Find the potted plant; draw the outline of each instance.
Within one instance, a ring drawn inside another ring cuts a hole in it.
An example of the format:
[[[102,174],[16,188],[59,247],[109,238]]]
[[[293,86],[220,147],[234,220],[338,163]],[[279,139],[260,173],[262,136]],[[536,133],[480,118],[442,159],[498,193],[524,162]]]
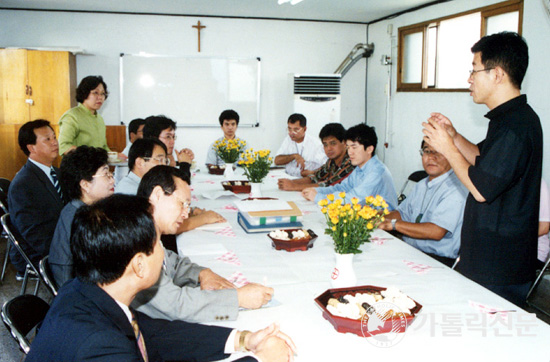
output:
[[[224,139],[220,141],[218,140],[214,142],[214,147],[218,155],[225,163],[225,170],[224,175],[227,179],[233,175],[233,164],[238,161],[240,156],[246,147],[246,141],[235,138],[230,140]]]
[[[356,281],[355,274],[353,270],[352,261],[354,255],[362,252],[359,247],[364,243],[370,242],[372,232],[384,219],[384,215],[389,214],[387,202],[379,195],[375,197],[371,196],[366,197],[364,206],[361,205],[358,198],[352,198],[350,203],[346,203],[346,196],[345,192],[341,192],[338,199],[332,194],[327,195],[325,199],[320,200],[318,204],[322,207],[321,211],[325,216],[327,227],[324,234],[330,235],[333,239],[336,255],[336,266],[332,273],[332,283],[334,287],[340,287],[354,285]]]
[[[251,184],[251,196],[261,196],[260,185],[262,181],[267,175],[272,162],[272,157],[270,157],[270,150],[265,150],[253,151],[253,149],[249,149],[244,153],[242,158],[238,163],[244,168],[244,172]]]

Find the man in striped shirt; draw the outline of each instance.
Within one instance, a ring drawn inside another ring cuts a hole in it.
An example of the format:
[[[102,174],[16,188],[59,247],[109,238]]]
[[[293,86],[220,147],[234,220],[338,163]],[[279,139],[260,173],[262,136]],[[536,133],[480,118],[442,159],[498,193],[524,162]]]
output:
[[[309,187],[324,187],[334,185],[339,183],[347,177],[355,168],[351,163],[346,150],[345,137],[345,128],[339,123],[329,123],[322,128],[319,135],[323,145],[325,153],[328,158],[327,162],[315,171],[304,171],[307,173],[304,177],[297,179],[278,179],[278,185],[279,189],[287,191],[300,191]]]

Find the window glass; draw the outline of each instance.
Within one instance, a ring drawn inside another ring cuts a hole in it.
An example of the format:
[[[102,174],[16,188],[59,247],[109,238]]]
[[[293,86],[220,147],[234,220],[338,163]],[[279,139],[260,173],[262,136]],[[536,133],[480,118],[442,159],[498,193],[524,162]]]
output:
[[[403,70],[403,76],[402,81],[406,83],[420,83],[422,78],[422,45],[423,37],[422,32],[409,34],[404,36],[404,56],[407,61]]]
[[[467,84],[468,72],[471,68],[472,58],[471,47],[480,37],[481,18],[480,13],[476,13],[443,21],[439,24],[439,33],[437,65],[438,70],[437,83],[437,88],[468,88]]]
[[[428,77],[427,82],[427,86],[433,88],[436,84],[436,68],[437,42],[438,30],[437,26],[429,26],[427,34],[428,40],[427,49],[428,55],[427,59],[428,63],[427,75]]]
[[[486,23],[486,34],[489,35],[504,31],[517,31],[519,24],[519,11],[515,11],[488,17],[487,16]]]

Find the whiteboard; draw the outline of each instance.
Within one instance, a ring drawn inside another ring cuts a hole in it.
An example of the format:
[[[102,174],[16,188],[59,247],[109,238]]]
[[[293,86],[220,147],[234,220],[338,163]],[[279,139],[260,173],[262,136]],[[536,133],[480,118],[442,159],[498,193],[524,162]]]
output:
[[[163,114],[177,123],[178,127],[220,127],[218,117],[223,110],[234,109],[240,116],[239,126],[259,126],[260,98],[260,58],[194,57],[148,55],[120,54],[121,121],[127,124],[133,119]]]

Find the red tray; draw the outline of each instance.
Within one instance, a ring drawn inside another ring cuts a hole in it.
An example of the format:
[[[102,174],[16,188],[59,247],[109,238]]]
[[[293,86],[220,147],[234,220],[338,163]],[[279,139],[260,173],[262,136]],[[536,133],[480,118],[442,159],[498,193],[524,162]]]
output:
[[[268,236],[272,241],[272,246],[277,250],[285,250],[289,252],[293,252],[297,250],[305,251],[312,247],[317,236],[312,230],[308,229],[307,231],[311,237],[295,240],[285,240],[273,238],[268,234]],[[293,231],[304,230],[302,229],[282,229],[291,235]]]
[[[225,167],[223,168],[219,167],[221,166],[213,165],[209,165],[208,168],[210,174],[221,175],[223,175],[225,171]]]
[[[358,286],[345,288],[329,289],[317,297],[315,301],[322,311],[323,317],[329,321],[339,333],[353,333],[361,337],[369,337],[378,334],[392,332],[403,333],[413,321],[416,315],[423,307],[415,300],[416,305],[411,311],[412,316],[394,317],[385,320],[382,325],[375,330],[368,331],[367,319],[363,320],[356,320],[333,315],[327,310],[326,306],[330,298],[338,298],[349,294],[354,295],[357,293],[371,293],[385,290],[387,288],[367,285],[368,286]],[[404,318],[407,323],[402,323]]]
[[[231,191],[235,193],[250,193],[251,189],[251,184],[247,181],[223,181],[221,183],[224,189],[227,190]],[[235,185],[236,182],[240,182],[240,185]]]

